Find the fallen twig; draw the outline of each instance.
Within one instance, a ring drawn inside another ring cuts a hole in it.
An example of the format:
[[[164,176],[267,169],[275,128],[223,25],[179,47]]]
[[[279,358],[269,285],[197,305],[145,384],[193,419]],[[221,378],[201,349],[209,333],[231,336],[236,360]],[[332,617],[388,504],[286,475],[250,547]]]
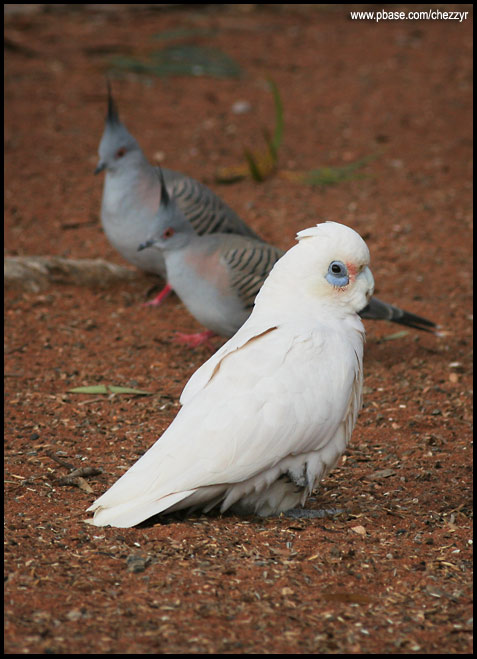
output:
[[[115,282],[124,281],[132,281],[145,275],[138,270],[134,270],[99,259],[69,259],[56,256],[26,256],[22,257],[4,257],[4,285],[20,287],[33,292],[37,292],[53,284],[63,284],[105,287]]]
[[[46,455],[55,461],[62,466],[71,471],[74,471],[76,468],[71,464],[60,458],[51,451],[45,451]]]
[[[58,479],[58,485],[68,485],[75,486],[81,489],[87,493],[93,493],[93,489],[91,487],[83,478],[79,477],[74,477],[66,476]]]
[[[85,481],[85,477],[98,475],[104,472],[101,468],[87,466],[87,467],[76,468],[70,463],[60,458],[51,451],[46,451],[46,455],[71,472],[65,476],[57,477],[57,483],[60,485],[69,485],[77,487],[88,493],[92,493],[94,491],[89,484]]]
[[[113,393],[109,396],[105,397],[104,396],[91,399],[78,402],[77,404],[79,405],[83,405],[92,403],[97,402],[103,402],[106,400],[111,400],[117,395]]]
[[[81,467],[83,468],[76,469],[69,474],[68,474],[67,478],[85,477],[97,475],[103,473],[102,468],[90,467]]]

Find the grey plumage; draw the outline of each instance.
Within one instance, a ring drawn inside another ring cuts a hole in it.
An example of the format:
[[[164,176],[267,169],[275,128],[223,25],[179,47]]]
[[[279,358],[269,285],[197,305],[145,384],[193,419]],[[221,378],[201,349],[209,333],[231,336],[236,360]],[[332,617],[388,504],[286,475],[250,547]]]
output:
[[[108,239],[124,258],[143,270],[165,275],[165,269],[162,257],[150,252],[137,252],[137,245],[148,238],[154,230],[155,220],[160,199],[160,186],[156,168],[149,163],[138,143],[121,121],[108,84],[108,108],[104,130],[99,147],[99,160],[95,173],[106,171],[102,200],[101,215],[102,225]],[[168,169],[162,169],[167,190],[174,197],[185,218],[199,235],[217,232],[244,235],[259,240],[257,234],[221,199],[203,184],[181,173]]]

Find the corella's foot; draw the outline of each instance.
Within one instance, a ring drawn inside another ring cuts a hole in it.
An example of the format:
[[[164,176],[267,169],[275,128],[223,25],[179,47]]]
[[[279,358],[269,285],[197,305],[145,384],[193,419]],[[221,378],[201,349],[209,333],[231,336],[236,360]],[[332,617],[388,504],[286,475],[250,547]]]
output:
[[[216,335],[213,331],[207,329],[207,331],[190,334],[182,333],[176,333],[176,334],[173,340],[177,343],[184,344],[192,348],[194,348],[205,344],[212,349],[215,349],[213,345],[209,340]]]
[[[167,284],[158,294],[154,299],[144,303],[143,306],[157,306],[161,305],[163,301],[167,298],[172,291],[171,285]]]

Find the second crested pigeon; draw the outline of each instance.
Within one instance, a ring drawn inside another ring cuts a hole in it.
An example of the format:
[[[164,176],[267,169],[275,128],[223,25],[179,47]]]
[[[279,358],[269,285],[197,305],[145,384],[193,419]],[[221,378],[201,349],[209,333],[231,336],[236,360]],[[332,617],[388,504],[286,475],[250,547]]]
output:
[[[208,331],[199,333],[178,335],[178,340],[193,346],[206,342],[215,334],[230,338],[247,319],[252,310],[257,293],[275,264],[283,256],[284,251],[272,245],[250,237],[218,233],[200,236],[193,229],[173,197],[169,193],[164,179],[161,175],[161,198],[154,233],[138,247],[139,252],[151,248],[152,253],[161,253],[165,261],[168,282],[189,311]],[[361,317],[376,320],[383,319],[422,330],[431,331],[436,326],[433,322],[372,297],[362,309],[358,310]]]
[[[138,252],[137,245],[148,239],[154,230],[161,189],[156,167],[150,164],[138,143],[121,121],[112,96],[110,85],[108,80],[108,108],[104,130],[99,146],[99,161],[94,174],[105,170],[105,176],[101,209],[101,222],[108,240],[126,260],[145,271],[165,276],[165,266],[162,256],[149,251]],[[162,169],[167,191],[173,195],[185,218],[199,235],[219,232],[243,235],[259,240],[258,236],[224,201],[208,188],[196,180],[173,170]]]

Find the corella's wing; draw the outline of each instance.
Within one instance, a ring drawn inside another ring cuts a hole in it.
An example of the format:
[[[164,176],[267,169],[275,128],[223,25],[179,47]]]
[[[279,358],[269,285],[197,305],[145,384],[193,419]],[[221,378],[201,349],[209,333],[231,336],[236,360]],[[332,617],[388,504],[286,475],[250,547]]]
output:
[[[361,405],[363,340],[358,332],[348,335],[325,326],[308,325],[305,318],[281,325],[268,324],[251,316],[247,322],[230,340],[193,374],[183,391],[181,399],[185,411],[196,406],[205,419],[204,409],[212,410],[204,425],[211,426],[223,428],[224,434],[217,441],[228,444],[226,432],[239,430],[235,442],[241,448],[236,453],[234,461],[226,481],[243,480],[250,477],[249,466],[253,464],[253,472],[257,473],[268,468],[270,463],[276,464],[285,456],[323,449],[338,435],[342,451],[348,442]],[[258,417],[257,426],[249,427],[251,412]]]
[[[90,507],[96,513],[93,523],[99,525],[132,526],[159,512],[213,500],[221,501],[227,496],[225,508],[250,490],[260,490],[287,470],[288,461],[311,452],[317,457],[311,478],[316,481],[330,469],[343,452],[352,430],[358,409],[361,389],[361,361],[349,343],[332,334],[324,335],[316,330],[303,334],[291,331],[289,327],[268,327],[256,333],[244,333],[234,342],[239,333],[191,378],[181,398],[184,405],[173,422],[163,435],[125,475]]]
[[[181,395],[180,399],[181,405],[186,405],[195,395],[199,391],[203,389],[218,371],[221,363],[225,357],[239,350],[251,341],[255,341],[265,334],[277,329],[277,326],[272,323],[262,322],[256,322],[250,317],[247,322],[215,353],[193,374],[187,383]]]
[[[217,372],[222,357],[238,349],[254,337],[254,331],[243,333],[243,328],[195,372],[184,389],[180,400],[183,406],[169,427],[150,449],[118,480],[87,509],[94,513],[94,518],[87,522],[99,526],[113,525],[119,527],[128,527],[133,526],[161,511],[169,509],[194,493],[195,489],[185,489],[179,485],[179,477],[182,482],[194,464],[190,460],[192,452],[188,450],[188,445],[195,448],[194,457],[200,447],[197,442],[204,441],[207,447],[211,438],[204,437],[204,422],[208,415],[208,410],[204,409],[202,402],[195,406],[189,403],[196,393],[202,389]],[[205,452],[199,462],[195,461],[195,467],[202,468]]]

